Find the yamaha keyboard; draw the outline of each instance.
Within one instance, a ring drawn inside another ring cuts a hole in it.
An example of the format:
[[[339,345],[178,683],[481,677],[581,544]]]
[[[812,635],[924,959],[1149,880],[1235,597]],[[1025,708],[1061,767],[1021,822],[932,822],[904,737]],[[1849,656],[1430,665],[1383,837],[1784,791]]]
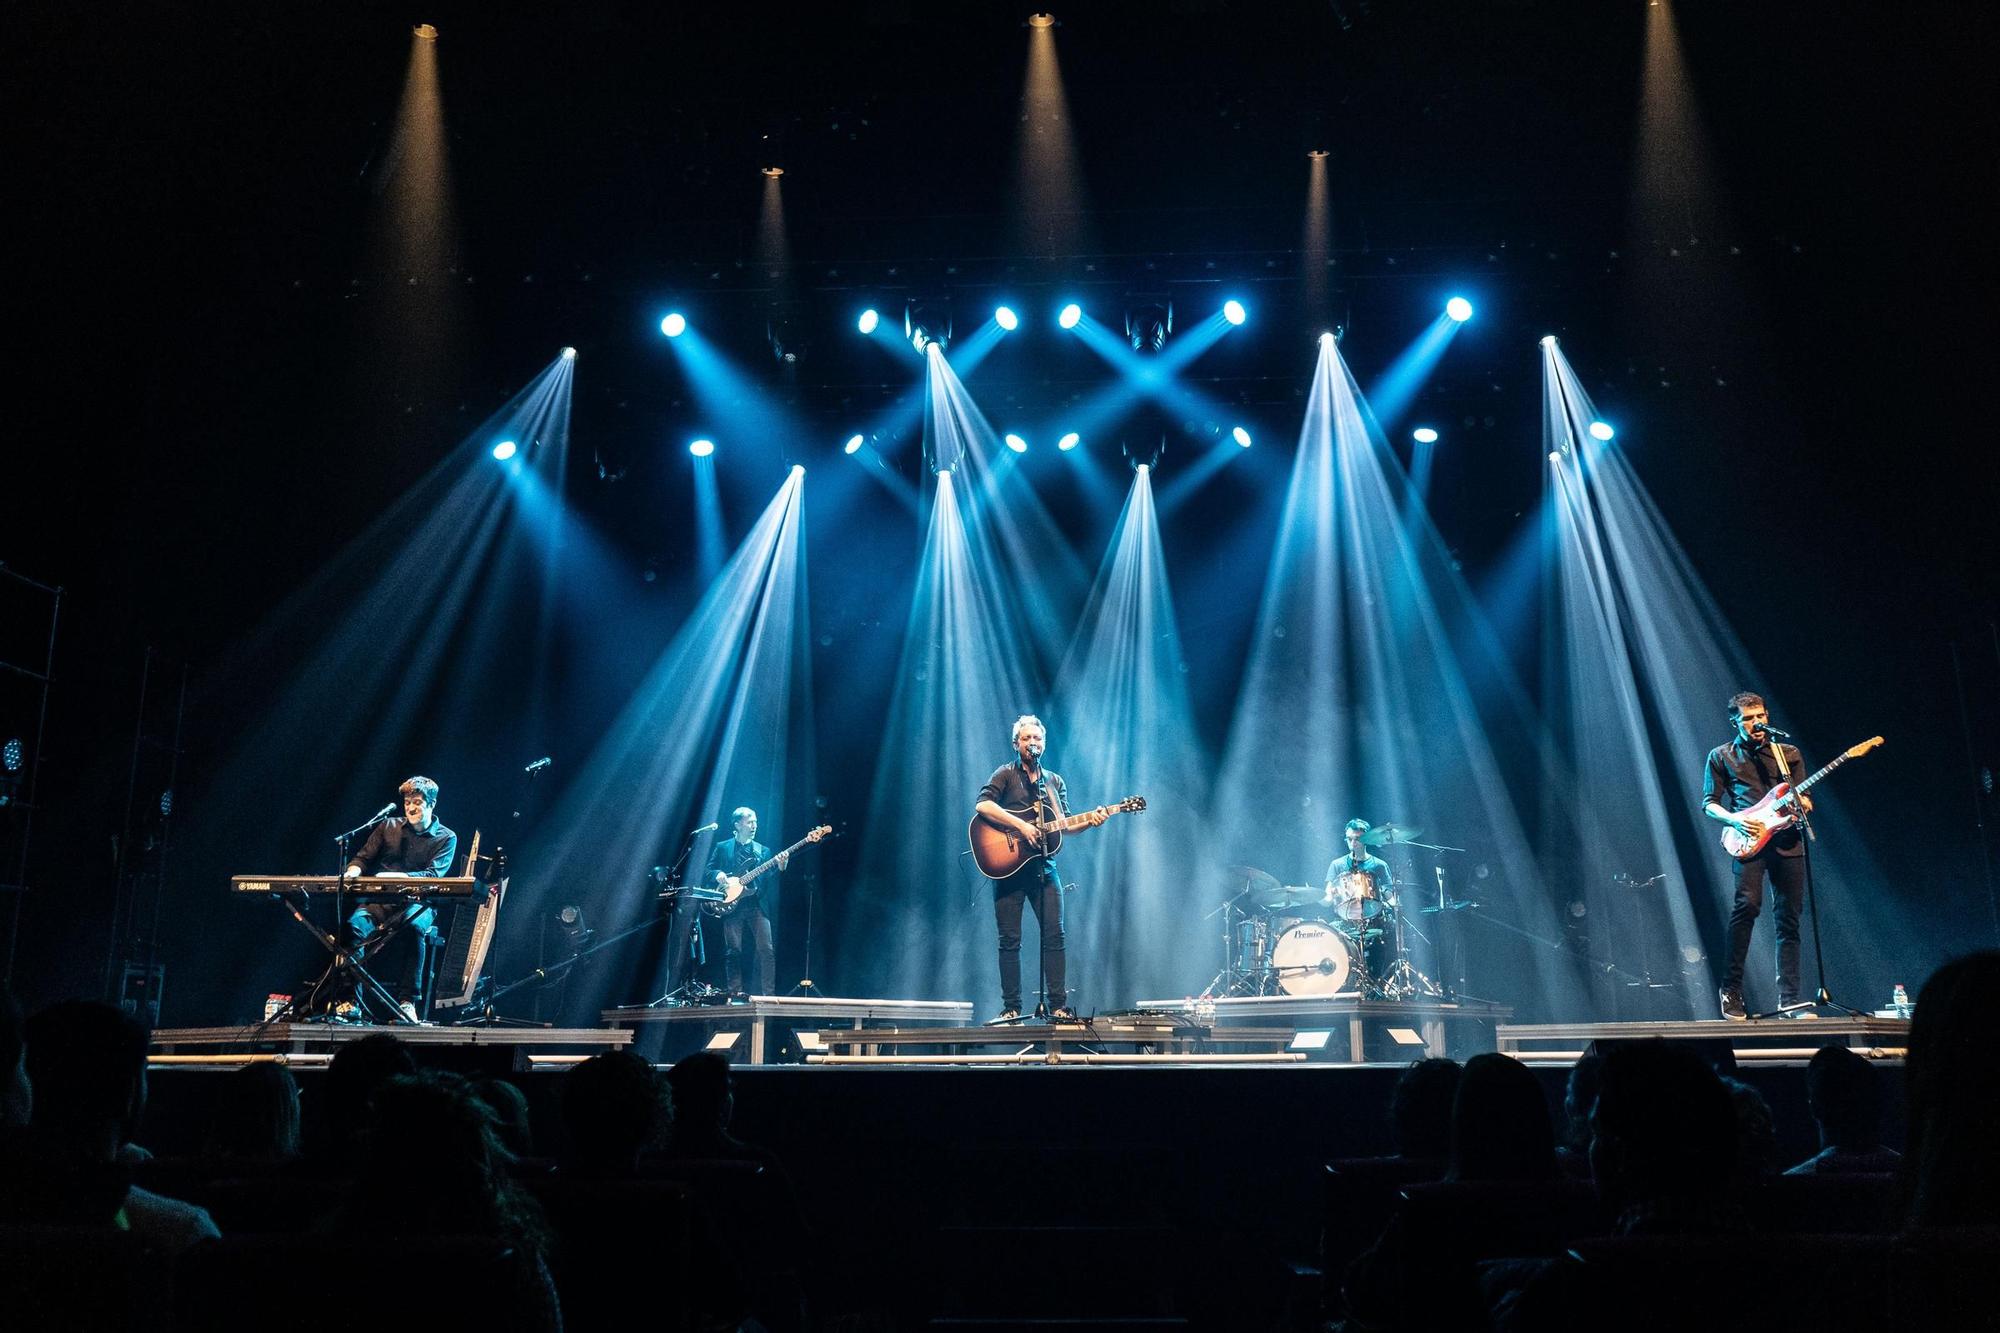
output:
[[[231,880],[232,891],[246,894],[274,895],[301,893],[311,895],[340,895],[356,901],[426,901],[434,899],[470,899],[480,896],[482,891],[476,878],[471,876],[421,878],[362,876],[346,881],[335,875],[236,875]]]

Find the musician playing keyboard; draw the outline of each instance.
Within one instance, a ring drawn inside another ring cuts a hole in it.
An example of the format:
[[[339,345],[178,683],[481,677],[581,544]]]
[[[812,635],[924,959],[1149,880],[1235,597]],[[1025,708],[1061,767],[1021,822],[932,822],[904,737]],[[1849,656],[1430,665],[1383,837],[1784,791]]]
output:
[[[448,874],[455,855],[457,835],[434,818],[439,786],[428,777],[414,776],[399,787],[404,817],[379,820],[343,873],[350,881],[366,873],[385,878],[440,878]],[[347,922],[351,940],[361,944],[394,920],[403,917],[416,936],[416,958],[402,1007],[405,1019],[422,1022],[427,1018],[432,957],[442,938],[432,908],[415,903],[372,903],[355,909]]]

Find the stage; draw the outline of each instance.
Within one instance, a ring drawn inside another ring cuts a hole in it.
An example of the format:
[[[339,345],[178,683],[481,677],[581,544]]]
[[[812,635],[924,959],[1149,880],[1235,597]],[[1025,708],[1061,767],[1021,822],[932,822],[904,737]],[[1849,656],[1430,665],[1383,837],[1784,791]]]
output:
[[[329,1063],[338,1047],[379,1034],[391,1035],[424,1053],[476,1051],[473,1062],[484,1068],[524,1071],[540,1068],[565,1068],[602,1050],[625,1048],[633,1040],[630,1031],[605,1028],[557,1028],[506,1026],[384,1025],[284,1022],[270,1024],[159,1029],[153,1032],[149,1064],[155,1067],[232,1067],[268,1060],[304,1067]]]
[[[774,1028],[793,1031],[814,1022],[838,1022],[858,1031],[870,1023],[897,1022],[957,1027],[970,1023],[974,1009],[971,1002],[801,996],[753,995],[740,1004],[663,1007],[630,1006],[607,1009],[601,1015],[604,1024],[659,1029],[661,1049],[685,1054],[701,1045],[728,1051],[736,1062],[763,1065],[774,1052],[771,1041]],[[735,1041],[747,1036],[746,1051],[735,1052]]]
[[[1496,1029],[1496,1050],[1529,1063],[1571,1065],[1593,1041],[1627,1041],[1661,1038],[1702,1043],[1726,1043],[1737,1063],[1804,1062],[1824,1045],[1843,1044],[1871,1061],[1900,1061],[1905,1053],[1910,1025],[1909,1019],[1840,1016],[1807,1019],[1723,1020],[1500,1025]]]

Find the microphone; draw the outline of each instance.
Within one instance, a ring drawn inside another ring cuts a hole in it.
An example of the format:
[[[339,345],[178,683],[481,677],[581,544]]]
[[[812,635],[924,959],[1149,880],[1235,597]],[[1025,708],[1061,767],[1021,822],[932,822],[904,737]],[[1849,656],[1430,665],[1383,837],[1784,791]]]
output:
[[[1768,723],[1760,725],[1759,731],[1784,739],[1791,739],[1791,733]]]
[[[550,757],[543,757],[525,766],[524,773],[533,774],[549,767],[552,761]]]
[[[369,822],[373,823],[391,815],[399,808],[399,802],[392,801],[386,804],[372,816]]]
[[[719,822],[710,822],[690,832],[689,837],[693,837],[707,832],[716,831],[719,827]]]
[[[335,844],[343,844],[392,814],[399,808],[399,803],[391,801],[362,824],[334,838]]]

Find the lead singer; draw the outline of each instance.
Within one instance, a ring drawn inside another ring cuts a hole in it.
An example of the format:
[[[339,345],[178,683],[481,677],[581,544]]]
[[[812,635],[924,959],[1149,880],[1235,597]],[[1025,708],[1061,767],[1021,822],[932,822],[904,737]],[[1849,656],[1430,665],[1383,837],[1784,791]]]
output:
[[[1041,933],[1041,965],[1051,1020],[1072,1022],[1076,1016],[1067,1001],[1062,881],[1051,856],[1038,855],[1012,877],[992,881],[998,943],[998,961],[1003,1005],[993,1023],[1013,1022],[1021,1017],[1020,949],[1023,906],[1031,902]],[[1041,845],[1041,833],[1024,813],[1046,821],[1066,817],[1068,810],[1066,787],[1060,775],[1041,767],[1046,744],[1046,729],[1038,717],[1024,714],[1013,723],[1012,742],[1019,761],[999,767],[978,794],[977,814],[995,824],[1013,829],[1038,849]],[[1099,811],[1092,824],[1102,824],[1104,815]]]

